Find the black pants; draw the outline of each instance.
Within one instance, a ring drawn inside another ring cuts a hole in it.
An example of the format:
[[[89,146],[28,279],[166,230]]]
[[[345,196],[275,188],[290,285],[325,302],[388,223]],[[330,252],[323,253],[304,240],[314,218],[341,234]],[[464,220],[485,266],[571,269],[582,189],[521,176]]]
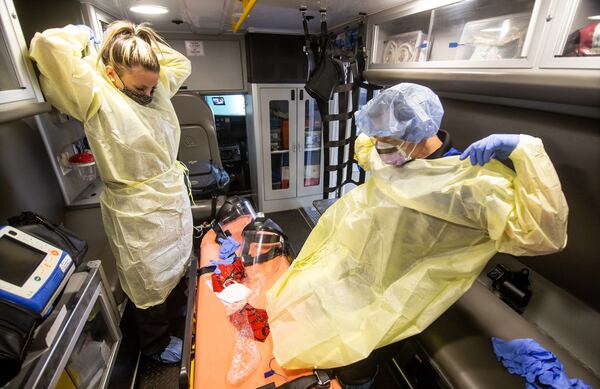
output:
[[[141,353],[145,356],[151,356],[161,353],[167,346],[170,340],[172,319],[181,318],[187,301],[187,278],[185,275],[171,292],[164,303],[144,309],[134,308],[138,333],[139,343]]]

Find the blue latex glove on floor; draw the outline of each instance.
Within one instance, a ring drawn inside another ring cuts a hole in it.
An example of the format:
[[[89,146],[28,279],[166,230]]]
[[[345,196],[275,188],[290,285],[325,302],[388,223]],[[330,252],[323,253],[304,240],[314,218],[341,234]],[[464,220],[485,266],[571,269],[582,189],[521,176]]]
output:
[[[509,341],[493,337],[492,340],[494,351],[498,359],[507,369],[512,374],[520,375],[526,379],[526,389],[538,389],[542,388],[537,384],[542,384],[544,388],[563,389],[593,389],[588,385],[578,379],[569,379],[565,372],[562,364],[553,353],[545,349],[533,339],[517,339]]]
[[[521,136],[517,134],[493,134],[470,145],[460,156],[460,161],[470,157],[472,165],[478,164],[482,166],[487,163],[493,158],[501,160],[507,159],[512,152],[517,146]]]
[[[230,236],[225,239],[224,238],[220,238],[219,237],[218,242],[221,246],[219,254],[219,258],[224,259],[225,259],[233,255],[237,249],[241,246],[240,245],[237,241]]]
[[[169,364],[180,363],[182,356],[182,340],[174,336],[170,336],[170,341],[166,348],[161,353],[154,356],[153,359],[165,364]]]

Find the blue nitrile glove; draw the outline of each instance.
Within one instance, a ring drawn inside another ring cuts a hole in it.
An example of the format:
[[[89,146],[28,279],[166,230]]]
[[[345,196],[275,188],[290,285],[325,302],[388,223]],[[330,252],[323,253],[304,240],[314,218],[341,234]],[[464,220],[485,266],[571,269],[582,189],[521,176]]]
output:
[[[526,379],[526,389],[539,389],[538,384],[546,385],[543,387],[559,389],[567,388],[572,389],[591,389],[591,387],[578,379],[569,379],[565,372],[562,364],[553,353],[545,349],[533,339],[516,339],[511,341],[507,341],[493,337],[492,340],[494,352],[498,358],[511,374],[515,374],[520,375]]]
[[[493,134],[470,145],[460,156],[460,160],[463,160],[470,156],[470,160],[473,165],[479,164],[481,166],[487,163],[493,158],[501,160],[507,159],[512,152],[517,146],[521,136],[517,134]]]
[[[159,354],[154,355],[152,358],[162,363],[169,364],[179,363],[181,361],[182,353],[182,340],[179,338],[170,335],[170,341],[166,348]]]
[[[210,264],[213,266],[215,266],[215,270],[213,272],[217,275],[221,273],[221,271],[218,266],[219,265],[230,265],[234,263],[237,258],[234,254],[230,256],[219,260],[209,260]]]
[[[218,238],[218,243],[222,245],[221,246],[219,254],[219,258],[224,259],[230,257],[240,246],[240,244],[234,239],[230,236],[229,235],[226,239],[222,238]]]
[[[81,24],[82,25],[76,25],[75,27],[79,28],[77,29],[85,30],[89,35],[89,39],[90,43],[95,44],[99,44],[102,42],[96,38],[94,33],[92,29],[89,26]]]

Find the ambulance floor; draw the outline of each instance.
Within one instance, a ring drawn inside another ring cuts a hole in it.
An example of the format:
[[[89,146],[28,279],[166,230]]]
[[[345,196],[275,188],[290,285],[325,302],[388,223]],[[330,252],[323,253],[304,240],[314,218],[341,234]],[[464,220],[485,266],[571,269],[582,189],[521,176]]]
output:
[[[179,380],[180,364],[175,364],[167,365],[159,363],[147,358],[140,356],[133,307],[129,301],[120,324],[120,327],[123,337],[111,375],[107,388],[148,388],[175,389],[179,388]],[[183,338],[183,334],[186,320],[182,317],[172,322],[171,325],[174,335]]]
[[[307,221],[299,209],[293,209],[284,211],[269,213],[264,216],[270,218],[281,227],[284,232],[288,237],[288,241],[292,249],[294,258],[297,256],[310,233],[312,228]]]

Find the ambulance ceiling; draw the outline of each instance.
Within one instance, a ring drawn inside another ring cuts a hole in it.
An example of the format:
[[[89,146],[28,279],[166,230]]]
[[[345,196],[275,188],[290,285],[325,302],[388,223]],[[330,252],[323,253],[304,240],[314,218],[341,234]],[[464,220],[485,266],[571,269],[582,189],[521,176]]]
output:
[[[117,9],[129,19],[139,23],[145,21],[150,22],[159,32],[187,32],[213,34],[227,33],[231,31],[231,15],[242,13],[242,4],[240,0],[97,0],[93,2],[108,10]],[[352,20],[357,17],[359,12],[371,14],[390,8],[408,0],[258,0],[256,5],[242,27],[241,31],[296,33],[302,32],[301,18],[298,9],[303,5],[307,6],[310,14],[317,17],[311,24],[311,30],[318,30],[318,12],[321,7],[326,7],[329,25],[333,27]],[[146,4],[160,5],[169,8],[169,13],[162,15],[138,15],[129,10],[130,6]],[[172,20],[182,20],[182,24],[174,24]]]

